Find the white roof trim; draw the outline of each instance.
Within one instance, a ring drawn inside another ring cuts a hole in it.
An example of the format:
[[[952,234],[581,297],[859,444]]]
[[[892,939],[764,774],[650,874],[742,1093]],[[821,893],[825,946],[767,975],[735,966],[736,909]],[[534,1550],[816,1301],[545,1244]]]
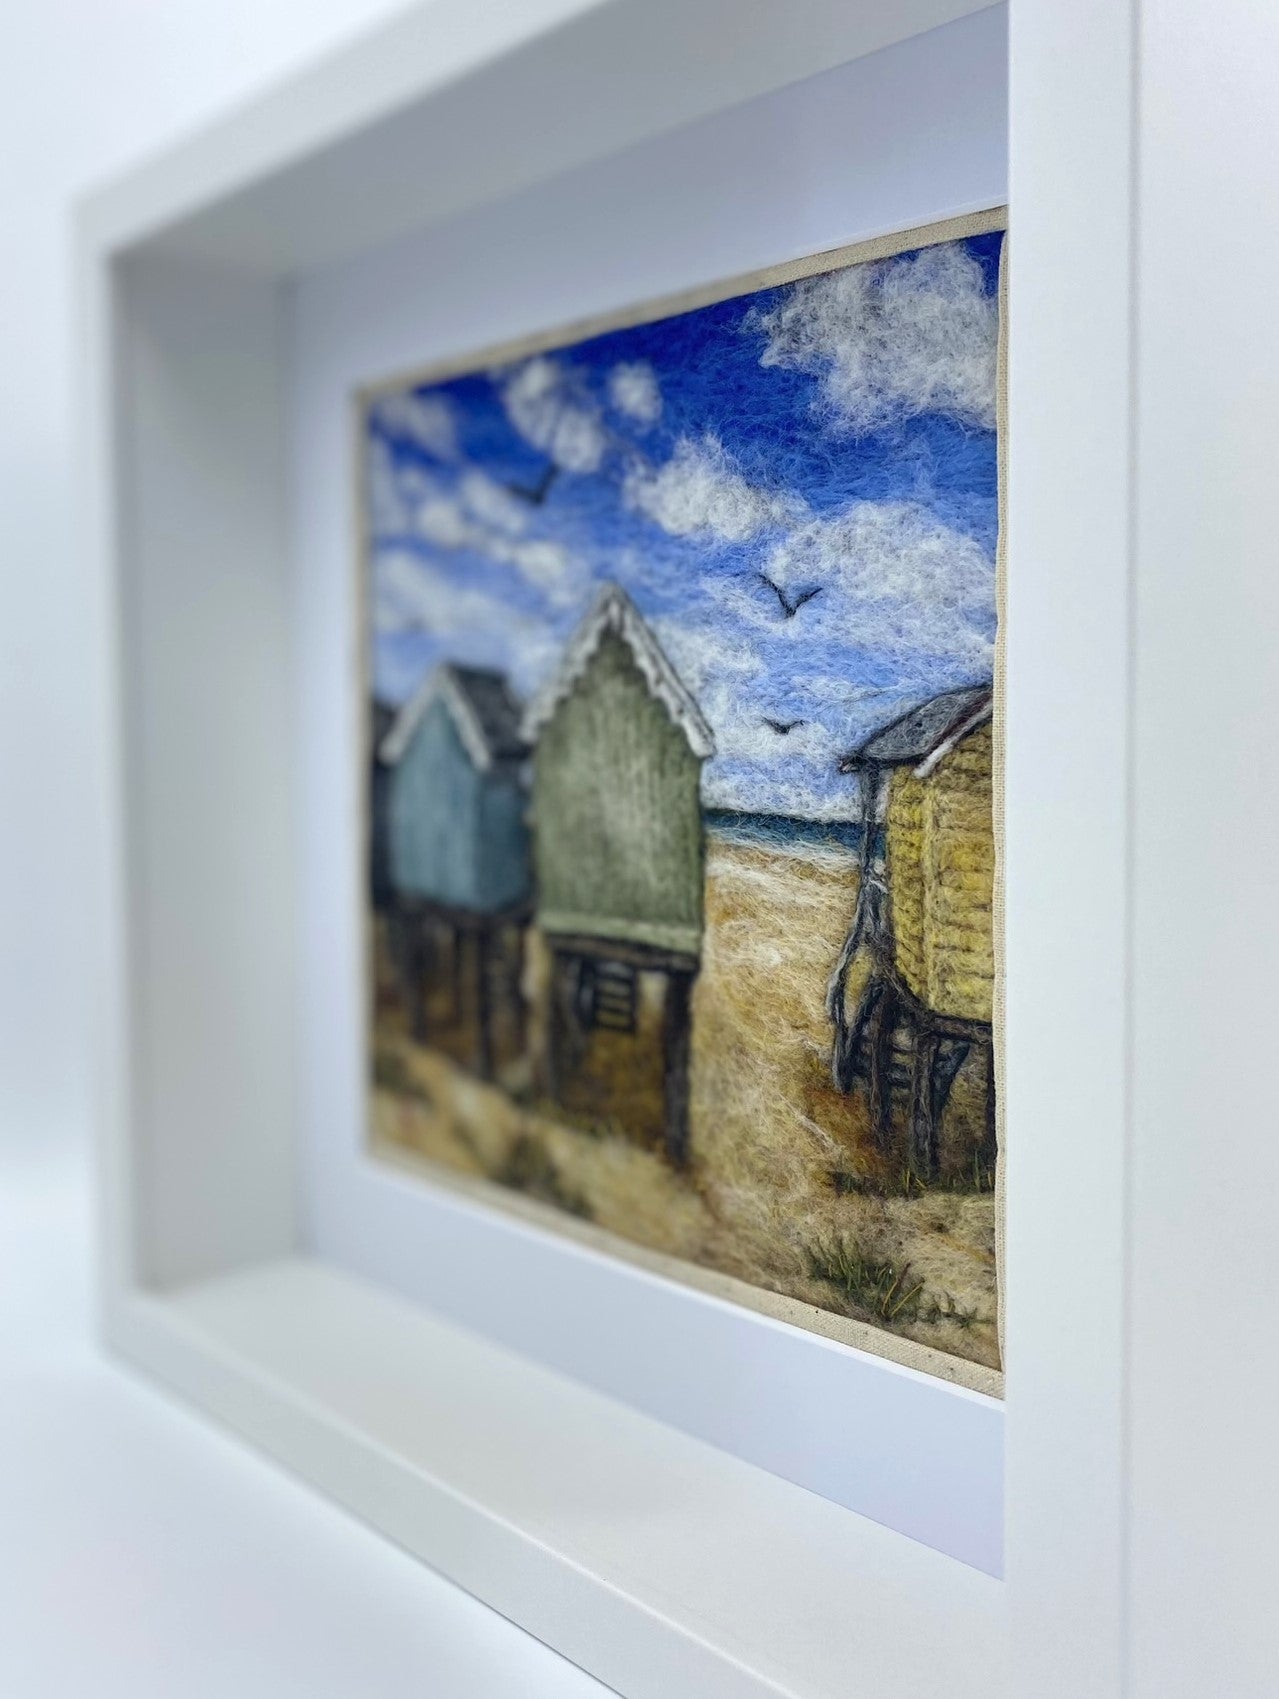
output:
[[[592,607],[568,643],[556,673],[528,705],[521,730],[530,744],[580,679],[607,632],[614,632],[625,642],[652,695],[664,707],[672,721],[684,735],[693,753],[704,760],[714,754],[714,736],[696,703],[658,644],[657,639],[623,590],[613,583],[602,586]]]
[[[915,776],[922,779],[927,778],[955,747],[974,730],[991,719],[993,715],[993,700],[988,700],[967,716],[928,755],[914,770]]]
[[[386,765],[396,765],[408,748],[426,713],[437,698],[443,700],[468,756],[478,771],[487,773],[492,765],[492,758],[480,723],[471,703],[460,687],[453,666],[442,662],[428,677],[416,693],[405,703],[380,746],[379,756]]]

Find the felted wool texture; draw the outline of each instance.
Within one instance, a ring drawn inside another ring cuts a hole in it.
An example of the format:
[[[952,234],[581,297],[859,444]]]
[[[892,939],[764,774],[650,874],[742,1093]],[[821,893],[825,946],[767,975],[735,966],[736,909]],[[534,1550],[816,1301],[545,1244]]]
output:
[[[991,672],[995,626],[996,484],[993,411],[998,233],[986,233],[781,285],[375,401],[367,441],[377,696],[397,704],[439,659],[496,669],[525,697],[537,695],[601,583],[614,582],[629,594],[710,722],[716,747],[702,774],[702,800],[709,808],[837,820],[856,814],[855,784],[835,776],[835,759],[908,704]],[[855,310],[831,311],[831,297],[862,277]]]
[[[426,976],[427,1035],[420,1044],[408,1029],[395,933],[380,924],[375,1119],[383,1137],[521,1191],[602,1230],[808,1305],[820,1306],[891,1353],[939,1351],[994,1368],[998,1363],[995,1198],[950,1176],[944,1189],[903,1189],[893,1158],[873,1146],[862,1095],[830,1084],[826,987],[857,904],[862,797],[840,758],[907,708],[991,676],[999,627],[1000,218],[987,215],[817,258],[382,389],[369,399],[363,470],[369,558],[372,695],[384,716],[421,689],[441,661],[488,670],[522,701],[535,704],[552,684],[604,587],[616,584],[676,686],[654,690],[651,661],[624,730],[611,726],[548,759],[562,714],[535,726],[527,774],[535,867],[541,817],[561,843],[537,883],[556,890],[555,923],[693,957],[685,1071],[690,1146],[683,1167],[639,1144],[608,1105],[625,1102],[626,1035],[576,1031],[577,1086],[547,1098],[545,1040],[556,1001],[539,891],[482,972],[469,956],[455,975],[444,934]],[[624,746],[652,710],[655,735],[684,697],[707,730],[692,775],[693,837],[682,866],[699,868],[700,890],[664,915],[622,871],[667,837],[674,803]],[[953,962],[923,993],[999,1026],[998,881],[944,909],[964,880],[948,874],[932,903],[937,962],[973,944],[978,971],[958,972]],[[945,1113],[944,1137],[965,1150],[984,1093],[976,1059],[961,1066]],[[494,1078],[473,1077],[477,1012],[486,1002],[504,1032]],[[662,1037],[661,975],[641,974],[636,1028]],[[547,767],[565,776],[538,802],[539,737],[549,735]],[[1000,703],[984,782],[998,806]],[[575,676],[559,705],[573,716],[590,695],[590,680]],[[647,1080],[634,1047],[635,1090],[662,1100],[662,1075]],[[597,1114],[580,1082],[601,1081]],[[902,1277],[886,1304],[874,1282]]]
[[[931,772],[922,777],[908,769],[897,770],[891,782],[885,826],[898,966],[909,989],[929,1008],[945,1015],[986,1023],[992,1020],[996,955],[993,905],[995,851],[992,794],[993,736],[990,722],[971,733]]]
[[[875,1310],[845,1298],[813,1269],[823,1250],[854,1237],[871,1261],[909,1270],[923,1289],[892,1328],[901,1343],[926,1348],[915,1366],[933,1367],[928,1350],[997,1368],[993,1196],[950,1190],[904,1196],[868,1139],[864,1102],[836,1093],[828,1073],[829,1030],[811,988],[828,977],[856,889],[857,861],[845,848],[814,843],[762,845],[712,831],[707,848],[705,936],[693,1003],[691,1089],[692,1155],[688,1173],[675,1171],[646,1136],[660,1088],[650,1069],[625,1066],[611,1084],[607,1071],[618,1055],[593,1044],[583,1072],[607,1111],[626,1093],[637,1099],[634,1136],[604,1130],[572,1089],[566,1108],[551,1104],[508,1071],[499,1086],[482,1083],[437,1050],[411,1045],[394,1014],[378,1022],[375,1113],[381,1136],[471,1176],[496,1178],[604,1232],[794,1301],[788,1319],[801,1320],[808,1305],[848,1323],[854,1343],[867,1343],[857,1328],[887,1331]],[[526,988],[535,1035],[548,1018],[549,944],[535,928],[527,943]],[[857,1176],[858,1190],[836,1191],[835,1174]]]
[[[998,1333],[1001,1372],[1004,1366],[1006,1289],[1004,1281],[1006,1218],[1005,1198],[1007,1122],[1004,1091],[1006,1062],[1005,990],[1005,773],[1006,721],[1005,717],[1007,556],[1006,525],[1007,491],[1007,394],[1009,239],[1007,233],[1001,249],[999,283],[1000,322],[997,369],[997,466],[999,521],[996,558],[997,624],[994,683],[993,740],[993,818],[995,869],[992,893],[992,922],[995,945],[995,977],[992,1021],[995,1067],[997,1156],[996,1173],[996,1265],[998,1305]]]

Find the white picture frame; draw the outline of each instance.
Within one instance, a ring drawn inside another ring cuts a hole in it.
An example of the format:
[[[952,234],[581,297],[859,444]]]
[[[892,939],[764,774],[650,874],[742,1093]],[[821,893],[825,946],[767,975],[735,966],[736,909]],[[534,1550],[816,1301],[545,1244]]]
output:
[[[1003,1580],[796,1484],[793,1460],[741,1457],[591,1388],[528,1357],[374,1280],[366,1223],[351,1219],[349,1255],[317,1231],[318,1182],[306,1159],[316,1028],[305,991],[322,940],[307,926],[315,869],[300,856],[311,766],[330,756],[299,733],[287,440],[293,288],[385,243],[675,132],[854,61],[873,83],[896,49],[983,13],[963,0],[646,3],[555,0],[519,9],[442,0],[415,9],[179,149],[90,197],[77,219],[88,526],[110,651],[104,658],[103,931],[90,960],[101,1020],[102,1293],[110,1343],[626,1695],[931,1692],[1078,1696],[1262,1689],[1257,1579],[1278,1524],[1266,1467],[1274,1374],[1265,1361],[1238,1375],[1246,1403],[1210,1392],[1250,1354],[1248,1325],[1182,1277],[1186,1222],[1232,1245],[1239,1282],[1271,1291],[1263,1202],[1277,1159],[1244,1139],[1268,1111],[1266,1069],[1248,1056],[1231,1072],[1224,1125],[1212,1045],[1230,1046],[1231,1013],[1194,1000],[1194,984],[1228,981],[1263,1003],[1279,922],[1249,846],[1278,810],[1258,734],[1279,709],[1268,660],[1279,617],[1264,571],[1267,522],[1240,469],[1265,482],[1260,442],[1279,435],[1279,339],[1264,314],[1276,238],[1253,228],[1226,243],[1252,324],[1246,393],[1227,315],[1212,316],[1177,260],[1187,229],[1266,199],[1274,139],[1255,67],[1268,62],[1267,19],[1238,7],[1210,25],[1184,0],[1164,6],[1013,0],[1010,91],[1011,271],[1006,847],[1007,981],[1006,1535]],[[1222,869],[1209,927],[1185,935],[1183,887],[1164,854],[1186,768],[1211,773]],[[842,242],[970,209],[936,202],[935,152],[914,162],[918,215],[884,203]],[[1208,1126],[1227,1154],[1248,1151],[1256,1199],[1205,1191],[1197,1154]],[[855,1457],[868,1478],[888,1413],[876,1393],[907,1372],[867,1360]],[[1174,1513],[1214,1534],[1173,1557],[1164,1534]],[[1062,1207],[1063,1154],[1089,1182],[1088,1209]],[[1180,711],[1190,675],[1212,690],[1212,726]],[[473,1210],[436,1205],[458,1244],[485,1229]],[[726,1315],[706,1300],[698,1350],[729,1339]],[[756,1336],[722,1361],[747,1377],[758,1364]],[[661,292],[628,274],[607,305]],[[790,257],[797,249],[707,268],[706,277]],[[1195,478],[1226,446],[1234,480]],[[632,1288],[661,1322],[660,1281]],[[1252,770],[1217,759],[1224,746],[1256,755]]]

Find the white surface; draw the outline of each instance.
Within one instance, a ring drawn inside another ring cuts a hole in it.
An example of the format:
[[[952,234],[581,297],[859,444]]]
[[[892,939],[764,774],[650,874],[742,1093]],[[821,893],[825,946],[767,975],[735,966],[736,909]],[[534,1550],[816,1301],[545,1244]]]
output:
[[[1142,126],[1137,158],[1135,514],[1133,759],[1131,1167],[1125,1459],[1128,1472],[1128,1699],[1184,1699],[1208,1693],[1263,1699],[1279,1682],[1279,1618],[1269,1583],[1279,1570],[1279,1365],[1271,1321],[1279,1289],[1275,1223],[1279,1192],[1274,1029],[1279,948],[1279,760],[1279,577],[1276,573],[1275,445],[1279,440],[1279,331],[1274,288],[1279,254],[1279,9],[1235,0],[1208,16],[1190,0],[1141,8]],[[1171,850],[1194,817],[1194,851],[1183,870]]]
[[[63,1157],[0,1166],[0,1690],[7,1699],[368,1699],[586,1699],[607,1692],[599,1683],[324,1499],[123,1369],[103,1361],[88,1336],[88,1199],[81,1165]]]
[[[1126,1184],[1128,769],[1131,321],[1131,134],[1134,90],[1128,5],[1109,0],[1014,6],[1011,45],[1011,318],[1008,497],[1006,923],[1007,1319],[1007,1568],[1014,1600],[1014,1693],[1040,1699],[1113,1699],[1120,1691],[1124,1631],[1124,1347]],[[1158,633],[1144,632],[1136,643],[1157,648]]]
[[[932,1699],[943,1664],[949,1699],[996,1699],[1005,1692],[1003,1584],[428,1316],[420,1308],[313,1260],[293,1259],[221,1277],[164,1300],[136,1296],[117,1315],[116,1336],[132,1355],[345,1502],[371,1511],[387,1532],[633,1699]]]
[[[1006,188],[1006,14],[996,7],[353,260],[302,275],[290,288],[288,428],[291,436],[300,898],[302,1236],[308,1248],[631,1403],[995,1574],[1002,1559],[1002,1411],[999,1405],[636,1271],[415,1181],[365,1156],[362,759],[352,395],[369,380],[856,238],[1003,202]],[[215,810],[205,826],[183,746],[167,764],[162,804],[194,838],[181,874],[216,848],[229,827]],[[217,676],[218,656],[204,630],[191,664]],[[185,978],[180,965],[159,1008],[178,1002]],[[209,939],[223,962],[224,924]],[[172,913],[149,904],[171,936]]]
[[[1009,1165],[1009,1593],[1014,1625],[1013,1691],[1040,1699],[1266,1699],[1276,1691],[1279,1637],[1272,1582],[1279,1565],[1279,1376],[1270,1320],[1279,1294],[1274,1222],[1279,1186],[1273,1037],[1279,909],[1274,847],[1279,823],[1279,586],[1275,571],[1274,446],[1279,437],[1279,324],[1273,306],[1279,254],[1279,14],[1271,4],[1089,3],[1014,6],[1011,107],[1013,235],[1009,673],[1009,928],[1008,1112],[1016,1129]]]
[[[787,0],[647,0],[643,7],[612,0],[428,0],[332,59],[96,197],[89,214],[99,245],[116,249],[154,237],[159,245],[216,263],[277,273],[341,256],[594,159],[981,9],[980,0]]]
[[[266,731],[289,723],[288,614],[280,492],[283,476],[278,363],[279,305],[275,292],[224,274],[209,275],[165,258],[134,265],[119,314],[121,363],[131,403],[121,449],[135,500],[125,503],[123,609],[128,631],[123,689],[127,750],[135,1112],[144,1157],[136,1177],[137,1258],[144,1280],[169,1284],[277,1252],[294,1238],[293,923],[296,875],[291,838],[292,751],[286,738]]]
[[[75,448],[70,196],[176,137],[401,6],[398,0],[4,0],[0,80],[0,256],[4,309],[0,316],[0,735],[0,1142],[41,1147],[51,1139],[83,1139],[90,1114],[90,989],[83,951],[97,923],[102,845],[101,648],[90,557],[77,543],[76,508],[86,486]]]

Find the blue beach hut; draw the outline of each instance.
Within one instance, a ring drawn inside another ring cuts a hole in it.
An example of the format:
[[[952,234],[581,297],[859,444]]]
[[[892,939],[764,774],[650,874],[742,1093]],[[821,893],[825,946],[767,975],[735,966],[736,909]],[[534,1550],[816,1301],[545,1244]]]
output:
[[[463,1048],[476,1071],[486,1078],[493,1072],[495,1026],[509,1027],[518,1011],[518,960],[531,894],[531,863],[525,780],[527,748],[520,731],[521,707],[503,674],[447,663],[440,665],[400,711],[381,745],[380,756],[388,774],[387,850],[401,965],[415,1037]]]

